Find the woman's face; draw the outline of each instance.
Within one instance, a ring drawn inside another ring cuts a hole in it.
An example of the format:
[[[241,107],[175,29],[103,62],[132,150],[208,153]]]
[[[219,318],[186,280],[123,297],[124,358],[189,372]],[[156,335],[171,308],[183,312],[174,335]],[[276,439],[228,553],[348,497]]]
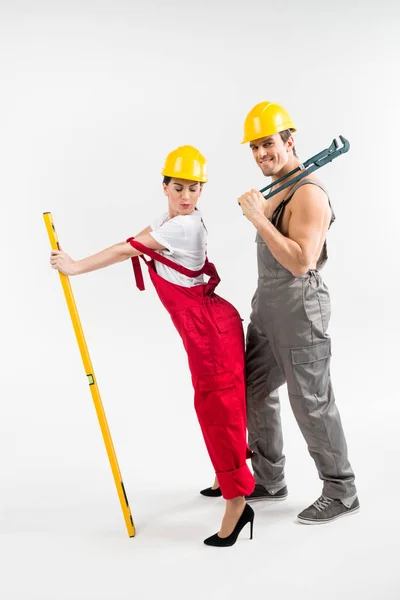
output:
[[[168,185],[163,183],[164,194],[168,197],[168,205],[170,217],[172,218],[179,215],[187,215],[192,213],[195,209],[198,200],[202,191],[202,186],[200,182],[183,179],[178,179],[172,178]]]

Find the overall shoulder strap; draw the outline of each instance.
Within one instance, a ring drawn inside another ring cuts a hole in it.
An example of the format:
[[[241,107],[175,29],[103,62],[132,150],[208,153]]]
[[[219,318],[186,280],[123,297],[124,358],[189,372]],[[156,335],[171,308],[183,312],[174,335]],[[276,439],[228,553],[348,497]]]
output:
[[[309,184],[316,185],[325,192],[328,198],[328,201],[332,211],[332,217],[331,224],[335,218],[334,216],[329,197],[328,193],[325,187],[319,182],[313,179],[308,178],[304,178],[297,183],[288,194],[276,208],[273,213],[271,221],[277,228],[282,215],[283,211],[286,206],[290,201],[297,190],[304,185]]]
[[[136,249],[143,253],[143,254],[141,257],[148,266],[151,261],[146,260],[146,259],[143,255],[148,255],[151,259],[159,262],[188,277],[194,278],[199,276],[207,271],[208,260],[207,257],[202,269],[195,271],[189,269],[163,256],[157,252],[136,241],[132,237],[125,240],[129,243]],[[131,258],[137,286],[141,291],[145,290],[143,277],[139,261],[139,257],[133,257]]]
[[[284,200],[284,202],[286,202],[290,201],[294,194],[298,189],[304,185],[309,184],[315,185],[321,188],[326,194],[328,197],[328,193],[325,187],[319,182],[313,179],[307,178],[305,178],[296,183],[296,184],[289,193]]]

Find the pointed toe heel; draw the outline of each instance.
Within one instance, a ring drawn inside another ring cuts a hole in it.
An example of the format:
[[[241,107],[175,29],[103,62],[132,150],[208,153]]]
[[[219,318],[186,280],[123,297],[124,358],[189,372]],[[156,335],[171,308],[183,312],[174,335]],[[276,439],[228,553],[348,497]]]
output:
[[[208,488],[206,488],[200,491],[200,494],[207,497],[221,497],[222,495],[220,488],[213,489],[210,487]]]
[[[225,538],[221,538],[218,533],[204,540],[204,544],[209,546],[220,547],[226,547],[231,546],[235,544],[240,533],[247,523],[250,523],[250,539],[253,539],[254,512],[250,505],[246,504],[242,514],[239,519],[233,531],[229,536]]]

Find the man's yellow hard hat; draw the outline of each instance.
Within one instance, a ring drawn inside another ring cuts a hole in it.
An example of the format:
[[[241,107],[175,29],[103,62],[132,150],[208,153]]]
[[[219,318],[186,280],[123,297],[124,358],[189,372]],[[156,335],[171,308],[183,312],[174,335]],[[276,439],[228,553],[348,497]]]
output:
[[[288,112],[280,105],[272,102],[265,101],[255,105],[247,115],[244,125],[244,136],[241,143],[245,143],[272,135],[288,129],[295,131],[295,126]]]

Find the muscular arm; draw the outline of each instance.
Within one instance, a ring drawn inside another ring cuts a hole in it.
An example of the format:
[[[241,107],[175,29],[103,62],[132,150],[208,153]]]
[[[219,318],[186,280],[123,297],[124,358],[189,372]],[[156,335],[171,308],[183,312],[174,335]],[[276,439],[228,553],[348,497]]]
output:
[[[97,270],[142,254],[130,244],[126,242],[121,242],[105,249],[98,253],[77,261],[72,260],[68,255],[61,251],[52,251],[50,260],[52,267],[67,275],[76,275],[86,273]],[[152,229],[148,227],[137,236],[135,240],[148,247],[154,250],[162,250],[164,247],[157,243],[149,233]]]
[[[325,213],[330,210],[326,195],[321,189],[313,185],[304,185],[297,191],[290,204],[291,211],[287,237],[283,235],[270,223],[261,210],[251,211],[251,220],[265,243],[278,262],[287,269],[296,277],[300,276],[306,273],[315,261],[315,256],[321,241],[321,237],[325,234],[324,229]]]

